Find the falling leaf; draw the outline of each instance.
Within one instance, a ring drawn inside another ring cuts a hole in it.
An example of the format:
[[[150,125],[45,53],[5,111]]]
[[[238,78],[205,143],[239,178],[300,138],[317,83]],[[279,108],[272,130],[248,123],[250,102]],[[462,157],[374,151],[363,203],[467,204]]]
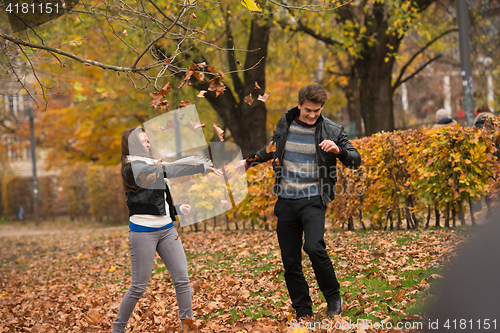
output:
[[[270,96],[270,94],[265,93],[264,95],[260,95],[258,96],[258,100],[263,102],[265,103],[268,99]]]
[[[205,90],[201,90],[197,96],[197,97],[201,98],[204,97],[206,96],[204,96],[207,91]]]
[[[272,152],[276,152],[276,143],[272,141],[266,146],[266,152],[268,153]]]
[[[251,11],[255,11],[259,12],[262,11],[262,10],[258,4],[253,0],[241,0],[241,4],[246,8]]]
[[[80,82],[76,82],[75,84],[74,82],[74,89],[78,91],[82,91],[83,89],[83,88]]]
[[[223,130],[215,124],[215,121],[212,126],[214,129],[216,133],[216,134],[221,142],[224,142],[224,138],[223,133],[224,135],[224,130]]]
[[[123,30],[123,34],[128,37],[128,33],[127,30]]]
[[[149,94],[151,97],[150,106],[156,109],[158,109],[162,111],[167,111],[168,109],[169,103],[168,101],[163,99],[163,96],[159,93],[154,92]]]
[[[193,75],[197,80],[202,81],[205,79],[205,74],[200,72],[194,72]]]
[[[197,20],[198,19],[194,12],[193,11],[190,15],[192,19],[193,18],[195,20]]]
[[[220,77],[216,76],[218,77],[214,77],[210,82],[210,84],[208,90],[211,91],[216,91],[216,98],[219,94],[223,93],[226,87],[225,86],[220,80]]]
[[[179,234],[175,235],[175,240],[178,240],[179,238]]]
[[[217,70],[217,77],[218,75],[221,79],[221,80],[225,78],[225,77],[224,73],[220,70]]]
[[[165,130],[172,129],[176,126],[175,121],[172,119],[171,119],[167,121],[165,126]]]
[[[188,127],[188,128],[194,131],[199,128],[205,127],[205,125],[194,121],[195,120],[191,120],[191,122],[185,125]]]
[[[189,83],[189,81],[194,72],[193,70],[189,69],[186,72],[185,76],[183,80],[177,86],[178,89],[182,88],[186,83]]]
[[[248,104],[249,105],[251,105],[252,104],[254,100],[252,96],[252,94],[247,95],[244,99],[244,102]]]
[[[262,170],[257,178],[255,178],[254,182],[261,182],[266,176],[265,172]]]
[[[173,90],[173,89],[170,84],[170,82],[166,82],[168,83],[160,90],[159,94],[163,96],[167,94],[168,93]]]
[[[188,100],[184,100],[180,102],[180,106],[181,108],[186,107],[190,105],[192,105],[192,103]]]
[[[254,89],[258,90],[262,89],[261,88],[255,80]]]
[[[150,174],[147,176],[143,173],[139,176],[140,182],[141,180],[141,185],[145,186],[156,181],[158,175],[154,173]]]

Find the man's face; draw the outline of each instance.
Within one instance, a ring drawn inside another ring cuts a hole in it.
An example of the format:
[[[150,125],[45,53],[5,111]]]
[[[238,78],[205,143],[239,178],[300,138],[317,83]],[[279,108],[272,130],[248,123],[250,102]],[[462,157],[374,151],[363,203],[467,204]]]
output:
[[[319,117],[323,108],[323,106],[319,103],[315,103],[307,100],[302,103],[302,106],[298,101],[298,107],[300,111],[299,120],[309,125],[314,125],[314,124]]]

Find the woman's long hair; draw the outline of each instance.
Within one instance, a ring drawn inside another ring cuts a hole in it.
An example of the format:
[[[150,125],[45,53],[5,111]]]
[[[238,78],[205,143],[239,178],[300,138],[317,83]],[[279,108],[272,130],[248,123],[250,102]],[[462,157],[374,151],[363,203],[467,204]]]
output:
[[[138,190],[138,186],[133,185],[133,175],[131,180],[125,173],[125,166],[131,162],[127,158],[132,150],[133,155],[145,157],[151,157],[150,153],[145,150],[139,137],[139,133],[143,132],[146,133],[145,128],[140,127],[126,129],[123,133],[121,140],[121,172],[122,180],[124,187],[126,193],[135,192]]]

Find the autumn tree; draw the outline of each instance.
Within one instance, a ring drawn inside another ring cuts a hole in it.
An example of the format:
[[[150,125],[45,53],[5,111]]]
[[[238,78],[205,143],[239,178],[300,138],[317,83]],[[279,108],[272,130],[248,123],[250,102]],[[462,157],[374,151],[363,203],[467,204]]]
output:
[[[339,84],[345,93],[351,118],[356,124],[357,129],[361,129],[361,118],[364,122],[365,134],[369,135],[384,130],[394,130],[393,95],[398,87],[432,62],[439,58],[439,54],[425,58],[421,56],[434,43],[451,32],[456,31],[455,27],[441,26],[423,41],[420,48],[399,69],[399,73],[395,73],[395,67],[400,46],[407,35],[419,27],[419,20],[421,16],[435,0],[399,1],[386,0],[382,1],[364,1],[348,2],[333,12],[299,12],[292,6],[287,7],[287,15],[280,20],[283,27],[312,36],[327,45],[332,58],[327,72],[335,76],[345,78],[344,82]],[[415,61],[421,61],[412,73],[407,71]],[[397,79],[393,80],[395,74]]]
[[[37,103],[48,105],[49,95],[67,87],[80,103],[87,97],[79,91],[74,91],[74,83],[61,82],[61,74],[68,75],[62,69],[69,67],[81,73],[97,68],[110,72],[122,73],[136,89],[141,90],[154,88],[158,90],[167,82],[177,76],[197,89],[207,91],[204,97],[209,101],[246,155],[260,147],[266,142],[266,109],[263,101],[258,100],[259,95],[265,95],[265,69],[270,28],[269,18],[250,15],[251,10],[260,10],[255,3],[238,3],[233,10],[237,15],[230,14],[229,5],[215,2],[185,1],[178,3],[157,3],[151,0],[143,3],[109,2],[82,3],[67,9],[67,14],[42,27],[36,26],[37,22],[27,22],[30,26],[16,35],[4,27],[0,30],[3,72],[16,80],[20,88],[24,88]],[[189,59],[194,52],[189,50],[204,50],[191,59],[202,59],[209,65],[197,69],[192,82],[186,74],[193,73]],[[227,61],[221,65],[223,70],[213,68],[215,61],[206,55],[210,49],[225,53]],[[98,87],[94,84],[79,86],[83,90],[90,88],[99,94],[112,90],[117,91],[116,87]],[[248,32],[248,36],[234,36],[234,27],[243,16],[243,29]],[[239,49],[244,53],[237,59],[235,45],[245,45]],[[232,84],[229,88],[224,83],[225,71]],[[34,89],[27,78],[38,84],[38,90]],[[168,49],[168,56],[161,52],[162,48]],[[37,93],[43,98],[33,98]],[[60,65],[60,69],[55,69],[54,64]],[[239,42],[248,38],[248,43]]]

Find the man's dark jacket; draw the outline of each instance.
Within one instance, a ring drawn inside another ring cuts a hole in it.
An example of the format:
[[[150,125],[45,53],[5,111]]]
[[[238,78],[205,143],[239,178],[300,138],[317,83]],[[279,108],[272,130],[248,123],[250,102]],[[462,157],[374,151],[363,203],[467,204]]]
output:
[[[316,123],[315,134],[316,157],[318,165],[320,193],[324,204],[331,202],[334,198],[335,184],[337,180],[337,169],[336,167],[337,159],[341,161],[346,168],[357,169],[361,164],[361,157],[359,153],[351,144],[343,127],[320,115]],[[278,121],[272,137],[268,144],[256,153],[247,159],[250,167],[273,159],[273,166],[275,173],[275,185],[272,190],[275,195],[278,191],[279,182],[282,177],[282,161],[291,123],[300,112],[297,106],[284,114]],[[336,143],[342,150],[339,155],[322,150],[318,145],[324,140],[330,140]],[[276,144],[276,150],[268,148],[271,143]]]

